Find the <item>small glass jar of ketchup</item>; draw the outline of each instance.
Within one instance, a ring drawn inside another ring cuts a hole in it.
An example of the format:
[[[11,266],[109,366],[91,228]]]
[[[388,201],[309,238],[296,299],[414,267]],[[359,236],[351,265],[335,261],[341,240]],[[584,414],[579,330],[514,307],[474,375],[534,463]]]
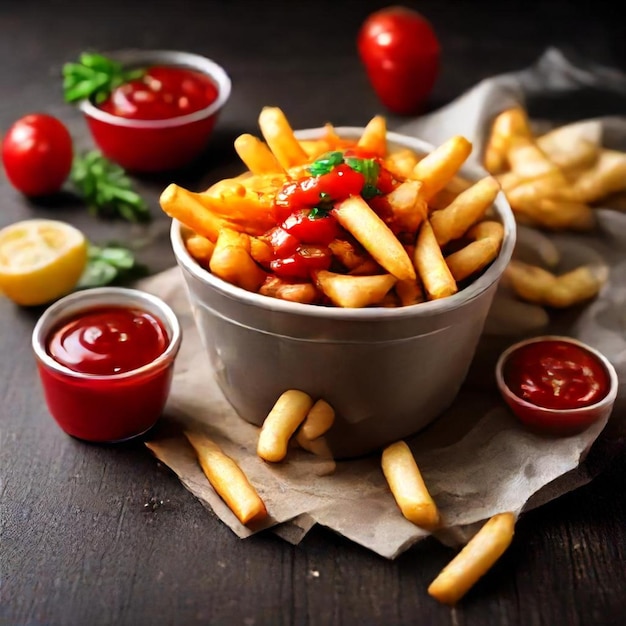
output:
[[[45,397],[50,413],[66,433],[86,441],[108,443],[124,441],[143,434],[153,426],[162,413],[170,391],[174,362],[180,347],[181,331],[177,317],[170,307],[160,299],[141,290],[113,287],[104,287],[74,293],[58,301],[47,309],[38,321],[33,331],[32,344]]]
[[[574,338],[548,335],[524,340],[511,346],[501,354],[496,365],[496,380],[503,399],[521,422],[536,432],[565,436],[579,433],[594,423],[610,417],[617,396],[618,382],[616,369],[603,354],[594,348]]]

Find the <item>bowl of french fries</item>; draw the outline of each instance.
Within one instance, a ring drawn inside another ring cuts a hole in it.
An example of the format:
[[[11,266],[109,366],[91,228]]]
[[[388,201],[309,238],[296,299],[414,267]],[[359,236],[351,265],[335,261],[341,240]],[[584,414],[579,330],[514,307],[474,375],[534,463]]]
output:
[[[365,127],[322,127],[294,132],[281,108],[266,106],[258,117],[262,138],[247,133],[237,138],[234,145],[246,169],[240,176],[216,182],[207,190],[193,191],[172,183],[161,193],[160,206],[172,218],[171,244],[185,281],[195,321],[213,371],[226,398],[245,421],[261,426],[277,398],[287,390],[299,390],[332,406],[335,418],[326,438],[335,458],[361,456],[419,431],[443,413],[455,399],[470,366],[498,283],[512,256],[516,234],[515,218],[495,178],[466,162],[473,145],[464,137],[454,136],[439,147],[387,130],[385,118],[376,115]],[[296,247],[285,250],[287,235],[298,235]]]

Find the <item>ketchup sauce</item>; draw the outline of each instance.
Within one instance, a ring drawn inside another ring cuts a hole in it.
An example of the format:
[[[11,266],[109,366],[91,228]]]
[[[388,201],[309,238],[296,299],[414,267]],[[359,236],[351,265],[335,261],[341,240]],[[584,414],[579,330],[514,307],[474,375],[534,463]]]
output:
[[[504,379],[511,391],[521,398],[538,406],[550,409],[575,409],[595,404],[607,394],[609,387],[609,377],[603,365],[588,351],[574,344],[557,340],[548,340],[525,345],[514,352],[505,363],[503,371]]]
[[[168,343],[167,334],[162,324],[156,317],[145,311],[136,308],[114,307],[107,307],[92,310],[71,319],[53,332],[47,347],[49,354],[59,363],[77,372],[104,376],[129,372],[151,362],[163,353]]]
[[[113,115],[130,119],[143,120],[158,120],[174,118],[196,112],[209,106],[217,99],[218,89],[208,76],[198,71],[174,66],[153,66],[140,78],[121,85],[114,89],[106,101],[98,107]]]
[[[39,372],[49,410],[63,430],[73,436],[87,441],[100,442],[122,441],[144,433],[157,421],[163,411],[171,385],[174,361],[178,348],[179,336],[174,339],[157,316],[134,305],[93,306],[62,320],[47,333],[44,350],[56,365],[38,360]]]

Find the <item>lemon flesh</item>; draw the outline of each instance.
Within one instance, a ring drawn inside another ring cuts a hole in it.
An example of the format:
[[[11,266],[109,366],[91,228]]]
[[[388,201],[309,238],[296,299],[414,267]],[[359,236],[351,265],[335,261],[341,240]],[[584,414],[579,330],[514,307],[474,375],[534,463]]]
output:
[[[28,306],[46,304],[72,291],[78,282],[86,266],[88,241],[80,230],[62,221],[41,219],[32,219],[15,223],[0,230],[0,290],[10,299],[19,305]]]

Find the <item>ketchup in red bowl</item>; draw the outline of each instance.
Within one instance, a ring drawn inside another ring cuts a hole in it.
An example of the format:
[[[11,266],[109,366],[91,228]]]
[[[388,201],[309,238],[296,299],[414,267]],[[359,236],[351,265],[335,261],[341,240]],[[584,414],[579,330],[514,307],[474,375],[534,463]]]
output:
[[[46,401],[51,414],[65,432],[80,439],[97,442],[111,442],[122,441],[140,435],[153,426],[163,411],[171,385],[174,361],[180,345],[181,333],[178,321],[172,310],[160,299],[138,290],[108,287],[78,292],[61,299],[44,312],[33,332],[33,347]]]
[[[609,414],[615,400],[617,389],[617,376],[612,365],[600,352],[570,337],[546,336],[523,341],[512,346],[501,355],[496,368],[496,378],[504,399],[521,421],[535,430],[564,435],[576,433]]]
[[[80,106],[95,142],[104,155],[130,172],[158,172],[181,168],[195,160],[205,149],[222,108],[230,97],[231,81],[225,70],[214,61],[200,55],[179,51],[157,50],[129,50],[109,55],[127,69],[146,69],[143,77],[127,82],[114,89],[105,102],[99,104],[89,98],[82,99]]]
[[[163,120],[185,115],[199,111],[209,106],[217,99],[218,89],[215,84],[206,74],[186,68],[167,66],[154,66],[147,69],[145,74],[140,78],[121,85],[114,89],[106,101],[98,105],[102,110],[114,115],[130,119],[143,120]]]

